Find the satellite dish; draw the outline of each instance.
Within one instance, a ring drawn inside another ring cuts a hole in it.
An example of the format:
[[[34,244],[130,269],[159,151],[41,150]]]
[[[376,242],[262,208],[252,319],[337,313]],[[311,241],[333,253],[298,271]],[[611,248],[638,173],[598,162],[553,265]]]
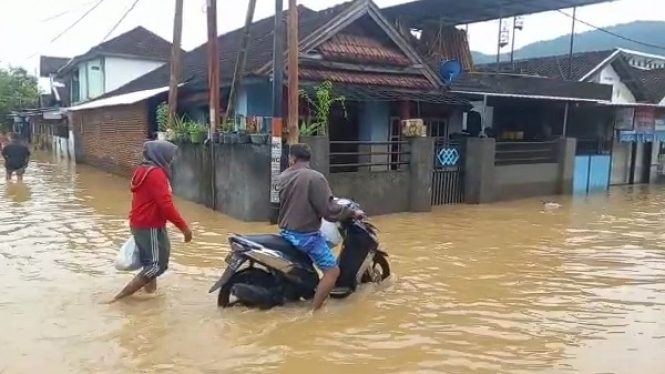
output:
[[[459,61],[455,60],[448,60],[442,62],[440,66],[439,71],[440,76],[444,82],[444,83],[448,84],[455,81],[459,80],[463,71],[462,65]]]

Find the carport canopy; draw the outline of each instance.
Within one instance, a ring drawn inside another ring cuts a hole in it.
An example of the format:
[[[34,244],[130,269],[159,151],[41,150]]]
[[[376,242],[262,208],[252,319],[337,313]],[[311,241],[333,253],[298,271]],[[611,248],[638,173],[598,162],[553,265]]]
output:
[[[382,13],[388,18],[401,20],[411,27],[434,22],[452,25],[461,25],[481,22],[503,18],[507,18],[543,12],[610,2],[615,0],[417,0],[406,3],[382,9]]]

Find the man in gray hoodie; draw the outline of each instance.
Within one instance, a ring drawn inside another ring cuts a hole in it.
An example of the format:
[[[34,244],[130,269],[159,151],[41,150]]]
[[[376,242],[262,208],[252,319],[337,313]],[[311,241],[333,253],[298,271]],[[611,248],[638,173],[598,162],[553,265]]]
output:
[[[354,217],[359,218],[364,216],[364,212],[352,210],[336,203],[326,178],[320,173],[310,168],[311,150],[307,144],[294,144],[290,146],[289,157],[290,167],[280,174],[278,181],[280,200],[280,207],[278,220],[281,236],[309,256],[317,267],[323,272],[323,276],[319,282],[314,298],[313,305],[313,311],[320,309],[334,287],[340,272],[335,256],[320,231],[322,218],[332,222],[338,221]]]

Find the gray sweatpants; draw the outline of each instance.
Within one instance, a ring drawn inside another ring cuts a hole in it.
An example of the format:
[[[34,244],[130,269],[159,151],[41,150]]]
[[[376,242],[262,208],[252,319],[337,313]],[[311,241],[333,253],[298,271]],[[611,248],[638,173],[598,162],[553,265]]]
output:
[[[143,267],[140,274],[151,280],[156,278],[165,272],[168,268],[170,252],[170,243],[166,229],[162,228],[139,229],[133,228],[131,231],[137,246],[139,250],[141,262]]]

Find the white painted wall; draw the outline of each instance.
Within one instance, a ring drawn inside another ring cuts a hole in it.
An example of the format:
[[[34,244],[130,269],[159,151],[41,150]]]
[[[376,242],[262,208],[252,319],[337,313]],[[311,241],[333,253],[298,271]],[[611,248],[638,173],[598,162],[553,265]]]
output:
[[[595,80],[597,83],[612,85],[613,87],[613,91],[612,102],[619,103],[634,103],[636,102],[635,98],[633,94],[628,88],[621,80],[619,76],[616,72],[611,65],[607,65],[604,69],[601,70]]]
[[[113,57],[106,57],[104,66],[105,74],[105,93],[112,91],[157,68],[165,64],[164,62],[133,59],[128,59]]]

